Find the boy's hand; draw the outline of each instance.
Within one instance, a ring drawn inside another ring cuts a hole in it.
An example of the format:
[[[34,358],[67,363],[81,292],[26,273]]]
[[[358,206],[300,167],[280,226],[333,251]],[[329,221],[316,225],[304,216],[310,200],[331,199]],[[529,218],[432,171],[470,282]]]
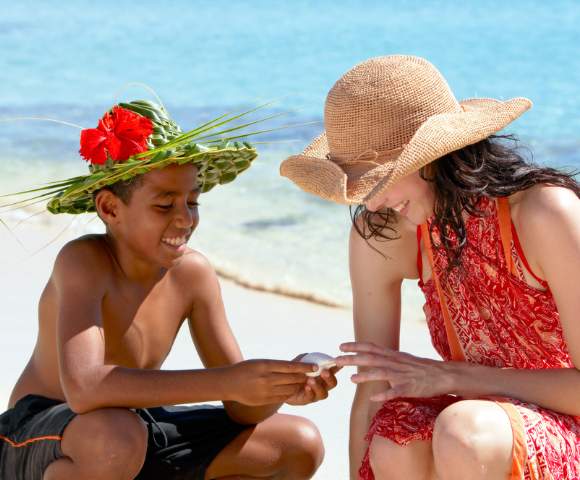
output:
[[[296,393],[286,400],[286,403],[292,405],[304,405],[328,398],[328,391],[332,389],[337,385],[336,372],[341,368],[337,367],[326,370],[322,370],[320,376],[316,377],[309,377],[306,383]]]
[[[314,377],[307,377],[306,383],[296,393],[286,400],[286,403],[295,406],[304,405],[322,400],[328,398],[328,391],[334,388],[337,384],[337,380],[335,375],[340,369],[340,367],[334,367],[330,369],[322,369],[320,376]],[[297,362],[307,354],[300,354],[292,360]]]
[[[316,370],[316,366],[295,361],[269,360],[246,360],[228,367],[227,389],[231,394],[231,400],[247,405],[255,406],[282,403],[286,401],[304,388],[308,378],[305,374]]]

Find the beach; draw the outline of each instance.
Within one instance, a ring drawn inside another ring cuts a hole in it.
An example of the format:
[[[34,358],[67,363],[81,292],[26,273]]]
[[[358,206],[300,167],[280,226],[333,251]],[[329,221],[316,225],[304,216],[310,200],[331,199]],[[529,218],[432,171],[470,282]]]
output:
[[[50,273],[55,256],[66,241],[82,233],[83,226],[69,227],[70,217],[39,216],[29,220],[25,225],[14,230],[14,235],[24,230],[27,236],[20,238],[29,252],[25,250],[6,229],[2,228],[0,236],[0,290],[2,294],[2,314],[0,318],[0,361],[3,366],[0,387],[0,403],[5,406],[14,383],[25,365],[34,346],[37,328],[37,301]],[[338,344],[353,338],[353,332],[350,309],[329,307],[311,302],[241,287],[230,280],[220,279],[228,317],[245,358],[265,358],[290,359],[301,353],[318,351],[333,355],[339,354]],[[354,387],[349,378],[351,370],[346,368],[338,374],[339,384],[325,401],[303,407],[283,406],[281,412],[305,416],[317,425],[323,437],[326,450],[325,461],[314,478],[318,480],[337,480],[348,479],[348,431],[349,413]],[[415,304],[404,304],[403,313],[401,349],[422,356],[435,357],[429,338],[421,309]],[[190,369],[202,367],[186,327],[181,330],[170,355],[162,368],[168,369]],[[34,248],[52,242],[37,253],[33,252]],[[417,288],[412,281],[405,288]],[[65,227],[64,233],[57,237]]]
[[[500,134],[514,133],[520,139],[524,156],[542,165],[577,171],[580,167],[580,98],[578,94],[580,2],[527,0],[475,2],[399,0],[359,2],[355,0],[272,2],[261,0],[194,2],[183,0],[165,2],[116,0],[61,2],[54,0],[23,0],[4,4],[0,21],[0,84],[0,196],[88,172],[86,163],[79,155],[79,130],[96,127],[99,118],[116,102],[143,99],[161,101],[184,132],[228,112],[235,114],[266,104],[249,118],[270,120],[252,125],[247,131],[285,127],[249,138],[261,153],[250,169],[232,183],[200,196],[200,224],[189,246],[204,253],[219,273],[228,317],[245,357],[287,359],[312,350],[337,355],[339,343],[353,339],[347,241],[352,219],[348,208],[305,193],[279,174],[280,161],[301,151],[324,129],[323,116],[326,94],[340,76],[356,64],[371,57],[394,54],[417,55],[428,59],[442,72],[458,99],[527,97],[535,106]],[[0,403],[6,405],[10,391],[34,347],[37,328],[37,303],[59,249],[72,238],[104,230],[96,215],[50,216],[41,201],[31,209],[0,208],[0,219],[8,224],[10,231],[0,223],[0,362]],[[326,458],[315,480],[348,479],[348,422],[354,387],[349,379],[352,369],[338,374],[339,384],[325,401],[304,407],[282,407],[282,412],[306,416],[319,426],[326,446]],[[422,310],[424,298],[415,280],[403,283],[402,302],[401,350],[435,359]],[[163,369],[201,368],[187,328],[181,330]]]
[[[201,198],[201,225],[191,246],[205,252],[219,271],[258,287],[344,305],[350,304],[346,242],[350,224],[349,209],[304,193],[277,172],[281,160],[300,151],[323,130],[324,97],[337,79],[355,64],[373,56],[396,54],[418,55],[431,61],[443,74],[458,99],[481,97],[502,99],[523,96],[532,100],[535,106],[502,133],[515,133],[532,151],[534,160],[549,166],[579,168],[580,164],[580,98],[577,87],[580,4],[573,0],[558,0],[557,6],[536,0],[459,4],[452,0],[425,2],[403,0],[355,2],[305,1],[274,3],[263,0],[201,3],[178,0],[164,7],[164,22],[159,22],[158,5],[147,0],[136,6],[125,0],[64,2],[24,0],[7,4],[0,19],[0,41],[4,55],[0,63],[0,174],[0,194],[87,172],[86,164],[79,156],[79,130],[69,125],[15,118],[48,118],[87,128],[94,128],[102,114],[116,102],[137,99],[161,100],[177,123],[186,131],[226,112],[241,112],[266,103],[251,119],[282,115],[247,131],[292,126],[252,138],[261,154],[250,170],[226,188],[217,188]],[[422,295],[414,293],[404,300],[420,308]]]

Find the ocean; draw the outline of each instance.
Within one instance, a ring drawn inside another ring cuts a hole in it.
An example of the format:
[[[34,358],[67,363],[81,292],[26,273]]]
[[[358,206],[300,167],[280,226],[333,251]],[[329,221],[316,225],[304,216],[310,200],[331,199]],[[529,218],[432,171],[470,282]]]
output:
[[[537,162],[558,167],[580,168],[580,3],[574,0],[463,1],[312,1],[216,0],[212,2],[177,0],[165,2],[23,0],[16,2],[0,1],[0,192],[9,193],[27,186],[86,172],[86,164],[78,155],[78,129],[49,123],[5,119],[24,116],[42,116],[72,122],[86,128],[94,127],[102,113],[115,101],[151,97],[151,93],[133,83],[144,83],[154,89],[184,130],[226,111],[240,111],[264,102],[275,101],[264,113],[285,112],[284,122],[298,126],[260,137],[260,159],[234,183],[214,190],[201,198],[201,224],[190,245],[203,251],[221,272],[254,286],[333,303],[350,303],[346,242],[351,221],[347,207],[330,204],[302,192],[278,174],[278,165],[286,156],[299,151],[322,130],[322,114],[326,93],[337,79],[354,64],[373,56],[399,53],[425,56],[441,70],[458,98],[526,96],[534,101],[534,108],[509,127],[530,148]],[[88,217],[75,220],[78,231],[100,230],[99,222]],[[26,222],[13,232],[33,251],[37,246],[26,235]],[[18,211],[2,216],[10,226],[29,214]],[[27,221],[53,222],[48,212]],[[409,301],[420,302],[419,294],[408,290]]]

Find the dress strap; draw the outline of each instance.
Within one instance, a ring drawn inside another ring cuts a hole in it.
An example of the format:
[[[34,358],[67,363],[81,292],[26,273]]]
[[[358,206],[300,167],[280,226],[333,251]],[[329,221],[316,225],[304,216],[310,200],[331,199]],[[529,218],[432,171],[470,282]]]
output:
[[[511,252],[512,236],[512,230],[509,201],[507,197],[500,197],[496,199],[497,206],[499,227],[502,245],[507,268],[511,274],[517,276],[517,273]]]
[[[542,279],[534,273],[529,264],[521,246],[517,232],[512,222],[512,234],[514,241],[515,247],[518,255],[527,270],[544,288],[548,289],[549,286],[546,280]]]
[[[526,435],[523,420],[515,405],[507,400],[498,398],[494,402],[503,409],[508,416],[511,424],[513,441],[512,452],[512,461],[511,470],[506,480],[520,480],[524,478],[525,467],[528,459],[526,445]],[[536,475],[532,475],[532,479],[537,479]]]
[[[513,257],[511,247],[513,241],[518,257],[521,261],[527,270],[544,288],[548,289],[548,283],[536,275],[531,268],[524,253],[516,230],[511,218],[509,202],[508,197],[501,197],[497,199],[498,215],[501,239],[504,252],[504,257],[511,273],[518,276]]]
[[[422,234],[421,227],[419,224],[417,227],[417,260],[416,260],[418,271],[420,284],[423,285],[423,267],[422,263],[421,244],[421,240]]]
[[[465,356],[462,348],[453,325],[447,304],[447,299],[440,282],[439,277],[435,268],[433,250],[427,223],[420,225],[424,245],[426,249],[431,267],[432,277],[436,287],[439,299],[449,346],[451,354],[452,360],[461,361],[465,361]]]

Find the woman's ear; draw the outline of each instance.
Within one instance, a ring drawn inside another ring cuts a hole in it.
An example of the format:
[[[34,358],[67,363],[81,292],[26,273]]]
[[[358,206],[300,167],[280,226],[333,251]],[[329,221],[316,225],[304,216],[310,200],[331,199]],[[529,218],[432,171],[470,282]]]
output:
[[[121,200],[109,190],[103,189],[97,193],[94,200],[96,211],[100,219],[108,225],[113,225],[118,221],[119,215],[119,203]]]
[[[420,177],[427,181],[433,181],[436,171],[436,167],[435,162],[431,162],[420,169]]]

